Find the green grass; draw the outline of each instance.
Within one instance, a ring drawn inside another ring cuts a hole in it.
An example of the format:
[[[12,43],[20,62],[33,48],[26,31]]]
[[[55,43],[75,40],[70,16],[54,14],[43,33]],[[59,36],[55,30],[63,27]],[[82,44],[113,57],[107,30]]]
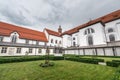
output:
[[[50,67],[45,68],[39,67],[39,64],[43,62],[44,61],[36,61],[26,62],[12,63],[4,64],[0,64],[0,80],[111,80],[111,79],[114,74],[116,70],[116,68],[105,66],[92,64],[88,64],[77,62],[67,61],[63,60],[61,61],[52,61],[56,64],[54,65],[56,66]]]

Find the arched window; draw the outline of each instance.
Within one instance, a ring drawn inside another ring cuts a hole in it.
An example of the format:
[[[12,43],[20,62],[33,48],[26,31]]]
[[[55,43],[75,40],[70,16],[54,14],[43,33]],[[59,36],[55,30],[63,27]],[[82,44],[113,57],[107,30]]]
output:
[[[51,43],[53,43],[53,39],[51,39]]]
[[[73,46],[77,45],[76,44],[76,42],[73,42]]]
[[[15,32],[11,37],[12,38],[11,41],[12,43],[16,43],[17,39],[17,36]]]
[[[95,32],[94,29],[91,28],[91,33],[94,33]]]
[[[75,40],[75,37],[73,37],[73,40]]]
[[[88,45],[93,45],[93,37],[92,36],[88,36]]]
[[[115,31],[111,28],[109,28],[108,31],[108,33],[113,32]]]
[[[84,34],[87,35],[85,34],[90,34],[95,32],[94,29],[90,28],[89,28],[85,30]]]
[[[113,41],[115,41],[115,37],[112,33],[112,35],[109,35],[109,38],[110,42]]]

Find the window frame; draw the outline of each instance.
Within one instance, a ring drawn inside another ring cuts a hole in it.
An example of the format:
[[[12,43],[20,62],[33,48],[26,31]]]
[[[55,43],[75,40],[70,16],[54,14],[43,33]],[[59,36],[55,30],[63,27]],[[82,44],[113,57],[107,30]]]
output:
[[[53,43],[53,39],[51,39],[51,43]]]
[[[22,49],[23,48],[18,47],[20,48],[17,48],[16,53],[21,53]]]
[[[42,54],[42,49],[40,47],[38,50],[39,55],[41,52]]]
[[[87,28],[86,30],[85,28],[84,35],[86,35],[90,34],[95,33],[95,30],[92,28]]]
[[[58,40],[55,40],[56,45],[58,42]]]
[[[27,38],[25,41],[25,44],[29,44],[29,40]]]
[[[90,46],[94,45],[94,40],[92,35],[89,35],[87,38],[88,45]]]
[[[2,53],[7,53],[7,49],[9,48],[6,47],[2,47],[1,52]]]
[[[33,53],[33,48],[29,48],[28,53]]]
[[[115,32],[114,31],[114,29],[112,28],[110,28],[106,31],[109,33]]]
[[[110,34],[112,35],[109,35],[109,41],[112,42],[116,41],[115,35],[114,34]]]
[[[0,42],[3,42],[3,38],[5,37],[1,36],[0,37]]]
[[[11,37],[11,41],[12,43],[16,43],[17,41],[17,36],[15,32]]]

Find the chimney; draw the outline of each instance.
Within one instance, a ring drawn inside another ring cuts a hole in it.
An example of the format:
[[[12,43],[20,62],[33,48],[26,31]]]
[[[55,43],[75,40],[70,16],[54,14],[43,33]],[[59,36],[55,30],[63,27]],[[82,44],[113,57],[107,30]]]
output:
[[[60,33],[62,33],[62,29],[60,24],[59,26],[58,31]]]

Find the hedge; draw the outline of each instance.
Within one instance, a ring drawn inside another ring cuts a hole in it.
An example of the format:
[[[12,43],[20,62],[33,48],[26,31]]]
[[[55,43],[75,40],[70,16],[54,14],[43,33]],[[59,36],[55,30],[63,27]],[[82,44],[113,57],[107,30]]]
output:
[[[70,58],[64,58],[67,60],[80,62],[86,63],[97,64],[99,63],[97,62],[104,62],[104,59],[99,59],[87,58],[76,58],[78,57],[74,58],[76,57],[72,58],[68,57]]]
[[[64,57],[62,56],[52,56],[51,55],[50,60],[64,60]]]
[[[111,60],[113,61],[108,61],[106,62],[107,66],[116,67],[120,66],[120,60]]]
[[[112,62],[120,62],[120,60],[112,60]]]
[[[45,60],[46,56],[23,56],[19,57],[0,57],[0,64],[4,63],[8,63],[19,62],[32,61],[41,60]],[[49,56],[49,59],[52,60],[64,60],[64,57],[62,56]]]
[[[5,63],[20,62],[29,61],[42,60],[44,60],[44,57],[42,56],[40,57],[25,57],[13,58],[0,58],[0,64]]]

